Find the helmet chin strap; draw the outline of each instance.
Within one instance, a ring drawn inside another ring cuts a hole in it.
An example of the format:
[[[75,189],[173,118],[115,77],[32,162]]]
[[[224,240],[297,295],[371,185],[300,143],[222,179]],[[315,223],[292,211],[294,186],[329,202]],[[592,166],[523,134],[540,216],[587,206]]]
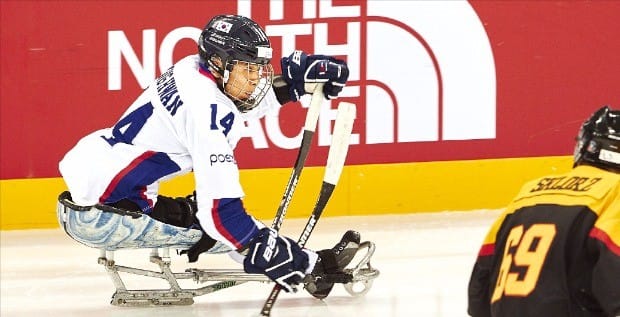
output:
[[[225,85],[228,81],[229,80],[230,72],[228,69],[225,69],[223,73],[223,78],[222,78],[224,86],[225,86]]]
[[[230,71],[227,69],[223,67],[219,67],[211,58],[208,62],[208,65],[209,69],[212,73],[216,73],[221,76],[216,76],[216,79],[218,83],[218,88],[223,92],[225,92],[225,87],[229,79],[230,75]]]

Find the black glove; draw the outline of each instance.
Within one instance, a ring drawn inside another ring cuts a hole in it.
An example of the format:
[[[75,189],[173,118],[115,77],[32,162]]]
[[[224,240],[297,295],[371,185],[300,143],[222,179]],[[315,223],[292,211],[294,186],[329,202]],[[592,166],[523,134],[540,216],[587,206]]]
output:
[[[324,83],[323,92],[326,99],[335,99],[345,86],[349,73],[346,62],[334,58],[330,56],[320,55],[308,55],[300,51],[295,51],[288,57],[281,58],[282,75],[289,86],[289,92],[292,101],[297,101],[304,94],[312,92],[317,83]]]
[[[199,241],[195,243],[192,247],[187,250],[180,251],[180,255],[187,254],[190,263],[196,262],[198,259],[200,254],[207,251],[213,247],[217,241],[212,238],[205,232],[201,227],[202,235]]]
[[[305,276],[305,272],[309,265],[309,260],[308,256],[296,242],[288,238],[279,235],[275,230],[268,228],[263,228],[255,238],[250,242],[249,251],[244,260],[244,269],[246,273],[255,273],[264,274],[283,288],[287,292],[294,291],[296,285],[300,284]]]

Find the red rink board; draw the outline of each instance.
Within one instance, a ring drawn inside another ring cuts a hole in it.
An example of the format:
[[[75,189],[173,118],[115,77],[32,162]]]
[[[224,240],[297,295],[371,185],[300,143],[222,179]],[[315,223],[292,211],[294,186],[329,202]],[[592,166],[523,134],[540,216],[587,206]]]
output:
[[[156,59],[162,42],[173,30],[186,26],[201,28],[213,14],[238,12],[236,1],[123,1],[1,1],[1,102],[0,129],[2,161],[0,179],[58,177],[57,165],[63,154],[82,136],[96,129],[112,125],[142,89],[126,62],[122,63],[122,85],[120,90],[108,90],[108,33],[113,30],[122,30],[138,56],[142,56],[143,30],[156,30]],[[601,104],[620,104],[620,92],[617,74],[620,74],[620,41],[616,41],[620,27],[620,1],[471,1],[471,5],[478,16],[489,38],[496,68],[496,135],[495,139],[365,144],[364,107],[358,107],[358,120],[353,132],[360,135],[360,143],[351,147],[347,164],[368,164],[568,155],[580,121]],[[367,22],[373,18],[366,15],[368,3],[361,1],[332,1],[333,6],[359,6],[361,15],[356,18],[304,18],[301,1],[286,1],[282,19],[271,20],[268,1],[252,1],[252,18],[264,25],[309,24],[327,23],[328,43],[339,44],[347,41],[346,24],[352,21],[360,21],[363,46],[373,44],[364,38]],[[239,145],[236,156],[241,168],[289,167],[294,162],[296,151],[278,148],[270,141],[267,149],[254,149],[246,138]],[[280,120],[281,131],[288,136],[295,135],[303,123],[304,110],[294,106],[282,110]],[[173,61],[195,52],[195,43],[190,39],[182,39],[173,47]],[[308,160],[309,165],[323,165],[327,149],[322,145],[313,150]],[[313,36],[299,36],[295,47],[314,52]],[[347,84],[365,91],[370,79],[362,77]],[[367,63],[362,48],[360,73],[364,74]],[[272,37],[273,47],[282,47],[281,37]],[[364,105],[364,97],[342,99]],[[407,62],[394,60],[395,67],[402,67]],[[280,51],[273,57],[277,68]]]

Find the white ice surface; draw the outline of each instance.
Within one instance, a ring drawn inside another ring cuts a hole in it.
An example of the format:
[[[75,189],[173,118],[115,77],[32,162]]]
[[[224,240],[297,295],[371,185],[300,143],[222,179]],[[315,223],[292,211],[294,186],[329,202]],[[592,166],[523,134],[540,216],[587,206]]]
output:
[[[499,214],[499,210],[431,213],[377,216],[325,217],[320,220],[307,244],[312,250],[331,247],[347,229],[356,229],[362,234],[362,241],[373,241],[377,246],[371,264],[382,272],[364,297],[351,297],[340,284],[336,286],[330,296],[323,301],[316,300],[304,291],[292,294],[281,293],[272,312],[272,316],[311,316],[322,317],[337,316],[378,317],[401,316],[466,316],[467,286],[472,267],[481,242],[490,224]],[[73,240],[60,229],[44,230],[0,231],[0,261],[1,276],[0,313],[1,317],[20,316],[55,317],[60,316],[86,316],[90,317],[111,316],[199,316],[206,317],[229,316],[257,316],[273,284],[252,282],[195,298],[195,304],[188,306],[134,308],[118,307],[108,304],[115,289],[103,267],[96,262],[100,251],[82,245]],[[202,255],[197,263],[189,264],[185,256],[172,254],[172,270],[179,273],[189,267],[206,269],[241,268],[238,264],[225,255]],[[148,261],[149,250],[122,250],[115,253],[115,260],[121,265],[156,269],[155,265]],[[296,240],[305,222],[303,219],[286,219],[282,231]],[[143,278],[128,277],[128,288],[161,286]],[[192,281],[190,286],[198,286]]]

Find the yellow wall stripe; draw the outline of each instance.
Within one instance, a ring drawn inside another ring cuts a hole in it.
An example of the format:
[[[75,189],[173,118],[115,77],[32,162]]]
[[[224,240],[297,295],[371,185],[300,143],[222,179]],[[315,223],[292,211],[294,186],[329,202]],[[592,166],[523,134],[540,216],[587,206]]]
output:
[[[324,216],[366,215],[484,209],[495,209],[504,207],[517,193],[525,181],[542,175],[566,172],[572,165],[572,156],[556,156],[552,157],[498,159],[413,163],[358,165],[345,167],[339,183],[325,211]],[[0,180],[0,230],[19,229],[50,228],[58,227],[55,212],[57,195],[67,188],[61,178],[39,178],[33,179]],[[277,208],[290,173],[290,168],[241,170],[241,179],[247,196],[243,204],[253,215],[269,224]],[[323,167],[308,167],[304,170],[286,217],[305,217],[309,215],[317,198],[323,175]],[[161,194],[173,196],[185,196],[193,190],[194,183],[192,174],[161,184]]]

